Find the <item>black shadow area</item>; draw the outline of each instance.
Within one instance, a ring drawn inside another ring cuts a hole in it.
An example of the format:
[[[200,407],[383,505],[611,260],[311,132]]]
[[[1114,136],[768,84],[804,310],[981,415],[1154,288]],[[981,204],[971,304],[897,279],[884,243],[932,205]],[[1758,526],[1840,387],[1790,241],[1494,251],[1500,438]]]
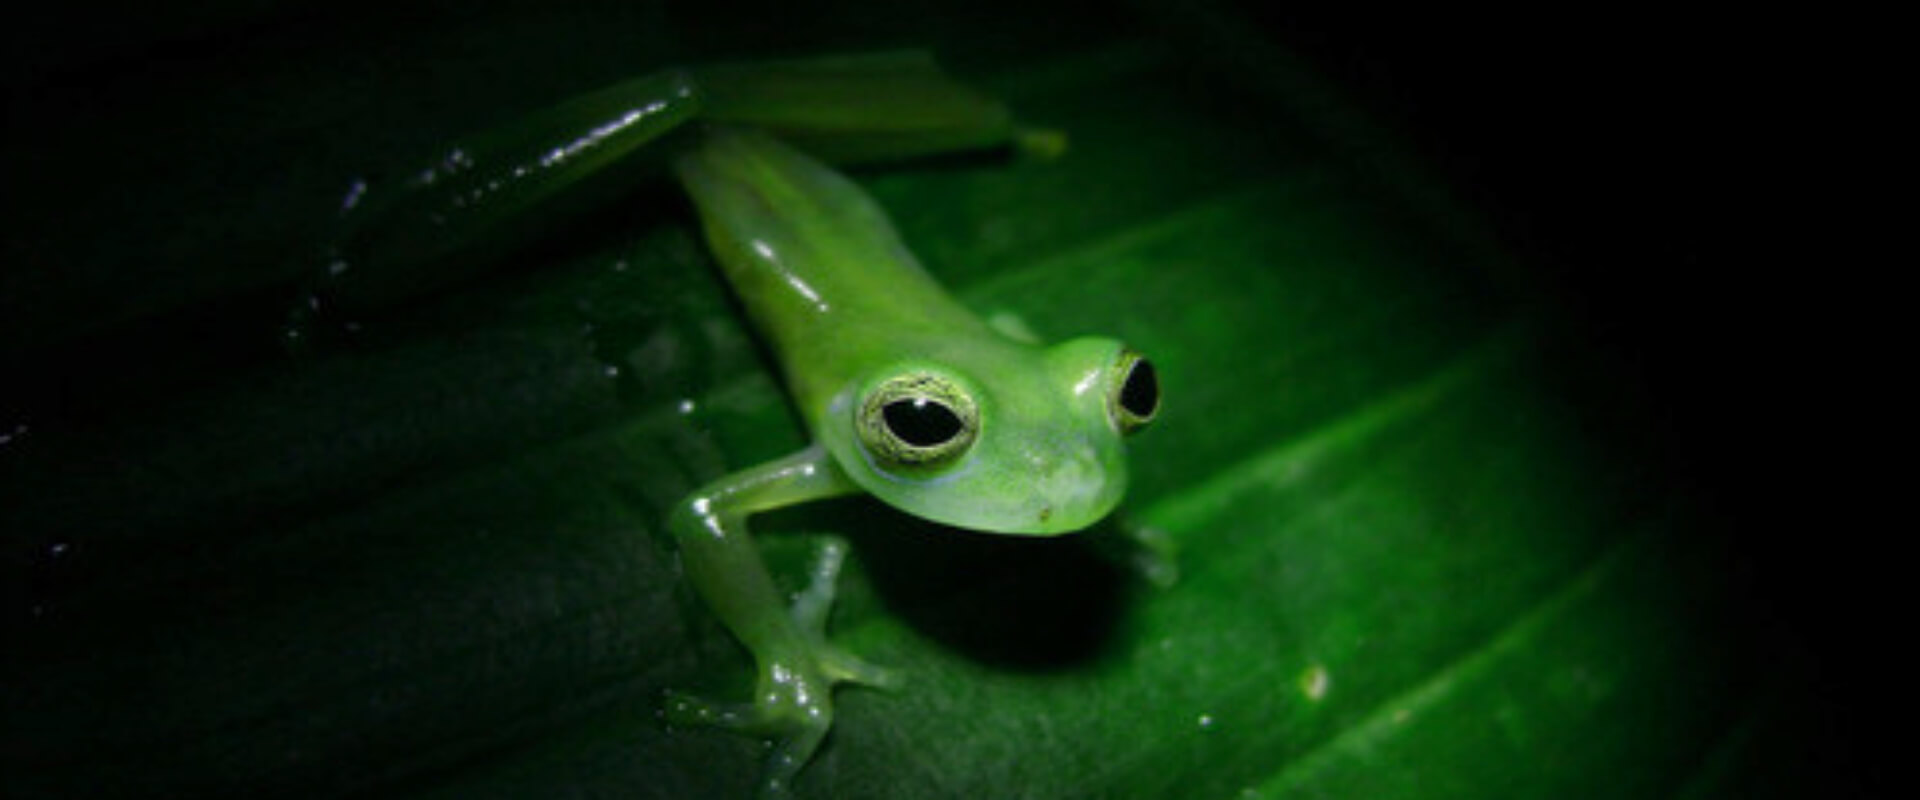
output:
[[[1137,581],[1091,538],[1116,535],[1111,518],[1081,533],[1050,537],[995,535],[937,524],[906,514],[866,497],[816,505],[783,520],[781,514],[767,516],[761,530],[792,529],[790,525],[846,535],[885,609],[921,634],[972,659],[1000,667],[1031,671],[1063,670],[1088,664],[1115,650]]]

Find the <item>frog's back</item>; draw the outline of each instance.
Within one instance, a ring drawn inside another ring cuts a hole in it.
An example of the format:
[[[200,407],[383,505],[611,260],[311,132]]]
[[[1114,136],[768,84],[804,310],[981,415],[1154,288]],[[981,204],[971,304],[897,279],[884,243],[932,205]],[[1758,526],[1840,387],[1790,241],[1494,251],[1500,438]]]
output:
[[[877,203],[844,176],[772,137],[746,129],[716,128],[676,161],[676,171],[699,207],[707,236],[726,277],[758,329],[772,342],[797,401],[807,410],[821,408],[849,379],[881,365],[953,341],[999,340],[999,336],[951,297],[915,260]]]
[[[1089,336],[1045,347],[1003,334],[962,307],[920,267],[877,205],[854,184],[797,151],[764,135],[720,129],[676,162],[676,170],[699,206],[709,242],[736,292],[780,359],[793,398],[813,437],[848,479],[894,507],[943,524],[1013,534],[1050,535],[1081,529],[1108,513],[1126,490],[1126,470],[1120,437],[1134,426],[1116,411],[1122,397],[1154,396],[1133,402],[1143,420],[1158,406],[1150,372],[1129,395],[1136,358],[1116,340]]]

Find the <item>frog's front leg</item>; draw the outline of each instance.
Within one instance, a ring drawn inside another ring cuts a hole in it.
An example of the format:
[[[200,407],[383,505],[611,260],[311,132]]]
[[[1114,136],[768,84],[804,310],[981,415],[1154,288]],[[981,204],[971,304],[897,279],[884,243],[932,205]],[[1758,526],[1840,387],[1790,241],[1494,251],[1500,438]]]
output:
[[[685,573],[699,594],[756,659],[758,676],[752,701],[738,704],[712,703],[677,694],[668,700],[667,715],[672,722],[719,725],[775,739],[761,791],[764,796],[783,796],[792,777],[806,764],[833,723],[832,689],[835,683],[850,681],[886,686],[895,682],[889,674],[827,644],[824,627],[845,545],[832,541],[812,570],[810,586],[797,597],[791,612],[779,595],[747,530],[746,518],[753,513],[853,492],[858,488],[818,444],[792,455],[728,476],[701,488],[678,505],[669,523],[679,544]]]

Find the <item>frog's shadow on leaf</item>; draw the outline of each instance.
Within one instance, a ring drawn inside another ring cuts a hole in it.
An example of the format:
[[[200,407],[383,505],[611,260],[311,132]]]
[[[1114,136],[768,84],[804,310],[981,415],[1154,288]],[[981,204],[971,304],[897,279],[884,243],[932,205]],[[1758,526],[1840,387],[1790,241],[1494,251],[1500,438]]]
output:
[[[1006,668],[1040,672],[1071,669],[1088,664],[1117,649],[1125,615],[1139,581],[1094,545],[1090,537],[1117,535],[1111,518],[1080,534],[1044,538],[994,535],[931,523],[862,497],[818,504],[805,512],[805,529],[844,532],[853,545],[853,553],[889,613],[928,638],[980,662]]]

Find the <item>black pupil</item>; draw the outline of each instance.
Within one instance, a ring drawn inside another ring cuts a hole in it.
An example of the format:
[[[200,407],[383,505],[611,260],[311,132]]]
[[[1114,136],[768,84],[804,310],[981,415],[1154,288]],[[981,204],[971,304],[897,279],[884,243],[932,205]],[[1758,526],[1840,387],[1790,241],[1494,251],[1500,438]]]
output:
[[[901,399],[887,404],[882,412],[888,429],[904,442],[915,447],[933,447],[950,441],[962,431],[962,422],[952,410],[941,403],[924,398]]]
[[[1143,418],[1150,417],[1157,408],[1159,394],[1155,369],[1149,361],[1143,359],[1135,362],[1120,392],[1119,403],[1127,411],[1137,417]]]

